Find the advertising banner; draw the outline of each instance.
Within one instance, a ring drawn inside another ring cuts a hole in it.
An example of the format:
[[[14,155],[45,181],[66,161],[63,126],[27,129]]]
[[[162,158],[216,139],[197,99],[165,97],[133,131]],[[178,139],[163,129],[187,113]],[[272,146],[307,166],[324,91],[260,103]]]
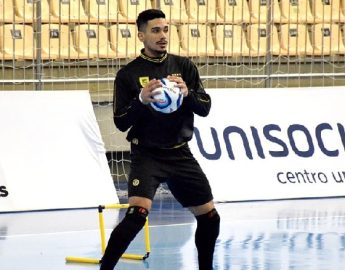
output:
[[[235,201],[341,196],[345,196],[345,87],[325,87],[319,88],[252,89],[207,89],[212,98],[212,107],[209,116],[205,118],[196,117],[194,138],[191,143],[192,150],[210,180],[216,201]]]
[[[117,203],[118,199],[107,162],[105,150],[88,91],[0,91],[0,212],[93,207],[103,204]]]

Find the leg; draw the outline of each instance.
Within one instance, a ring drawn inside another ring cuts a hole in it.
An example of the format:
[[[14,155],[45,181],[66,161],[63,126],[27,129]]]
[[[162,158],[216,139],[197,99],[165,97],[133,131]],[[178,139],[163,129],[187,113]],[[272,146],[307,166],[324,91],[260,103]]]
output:
[[[219,234],[220,218],[216,210],[212,201],[203,205],[188,208],[195,216],[197,220],[197,227],[195,235],[195,242],[198,252],[199,270],[212,270],[213,258],[214,249],[217,238]]]
[[[113,270],[118,261],[127,248],[131,242],[142,228],[146,222],[146,218],[150,209],[152,204],[151,200],[146,198],[133,196],[129,198],[129,207],[124,218],[116,227],[111,234],[106,248],[105,253],[101,261],[101,265],[100,270]]]
[[[198,252],[199,270],[212,270],[213,256],[215,243],[219,233],[220,218],[214,207],[212,191],[207,178],[197,161],[196,161],[187,145],[175,150],[174,154],[170,154],[170,160],[175,161],[167,163],[171,166],[172,176],[166,181],[174,197],[180,202],[183,207],[188,207],[197,219],[197,227],[195,235],[195,241]],[[172,159],[173,156],[177,156],[175,160]]]

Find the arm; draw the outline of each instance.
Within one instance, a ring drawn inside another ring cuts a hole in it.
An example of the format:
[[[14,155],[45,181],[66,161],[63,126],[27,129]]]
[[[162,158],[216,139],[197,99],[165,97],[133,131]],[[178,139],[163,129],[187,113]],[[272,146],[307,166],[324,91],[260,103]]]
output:
[[[184,103],[195,113],[200,116],[208,116],[211,106],[211,99],[209,95],[205,91],[202,83],[196,66],[188,59],[183,66],[182,78],[172,76],[168,76],[169,79],[176,82],[178,87],[180,87],[182,93],[184,97]]]
[[[189,88],[187,97],[184,98],[184,102],[186,102],[193,112],[200,116],[204,117],[208,115],[211,107],[211,98],[205,91],[201,84],[200,87],[194,88]]]
[[[134,125],[139,119],[146,107],[139,101],[138,97],[139,93],[139,89],[129,80],[124,72],[119,71],[116,77],[114,84],[114,100],[113,104],[114,122],[116,126],[119,130],[124,132]]]
[[[197,67],[191,62],[189,62],[189,67],[186,69],[190,71],[188,71],[186,80],[188,89],[189,89],[187,98],[186,99],[187,104],[192,108],[193,112],[199,115],[200,116],[207,116],[209,113],[211,106],[211,99],[209,95],[205,92],[203,85],[201,81]]]
[[[139,89],[135,82],[129,78],[127,79],[125,72],[118,72],[115,82],[114,87],[114,121],[117,128],[122,131],[125,131],[132,127],[136,122],[142,118],[142,116],[148,111],[144,109],[149,103],[155,101],[154,96],[159,94],[154,90],[162,85],[160,80],[153,79],[148,82],[143,88]]]

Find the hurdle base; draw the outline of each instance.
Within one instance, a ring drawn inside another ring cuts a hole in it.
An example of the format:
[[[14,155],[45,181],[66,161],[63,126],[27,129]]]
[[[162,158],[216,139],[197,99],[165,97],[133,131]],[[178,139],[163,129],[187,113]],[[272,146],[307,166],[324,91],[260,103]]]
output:
[[[99,264],[101,263],[101,259],[90,258],[76,257],[75,257],[70,256],[65,258],[66,262],[73,263],[86,263],[95,264]],[[121,257],[121,259],[140,260],[146,260],[149,256],[150,253],[148,251],[145,255],[129,254],[123,254]]]
[[[100,264],[101,260],[100,259],[90,258],[74,257],[67,257],[65,258],[66,262],[71,263],[85,263],[96,264]]]

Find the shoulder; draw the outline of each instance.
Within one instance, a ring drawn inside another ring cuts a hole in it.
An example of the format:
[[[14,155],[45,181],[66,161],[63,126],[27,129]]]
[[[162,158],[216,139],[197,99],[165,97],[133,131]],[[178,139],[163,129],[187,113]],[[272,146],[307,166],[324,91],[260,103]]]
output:
[[[168,54],[168,58],[170,61],[174,61],[182,63],[188,63],[192,61],[188,58],[187,57],[173,54]]]
[[[141,59],[142,58],[138,57],[132,60],[121,68],[120,70],[124,71],[134,69],[132,68],[136,68],[141,61]]]
[[[171,63],[175,63],[175,65],[179,66],[185,70],[187,71],[195,68],[196,67],[192,60],[189,58],[188,57],[171,54],[168,54],[168,61]]]
[[[128,73],[129,74],[132,73],[134,69],[138,68],[138,66],[140,61],[141,60],[137,58],[131,61],[130,62],[119,69],[116,75],[116,77],[126,77]]]

